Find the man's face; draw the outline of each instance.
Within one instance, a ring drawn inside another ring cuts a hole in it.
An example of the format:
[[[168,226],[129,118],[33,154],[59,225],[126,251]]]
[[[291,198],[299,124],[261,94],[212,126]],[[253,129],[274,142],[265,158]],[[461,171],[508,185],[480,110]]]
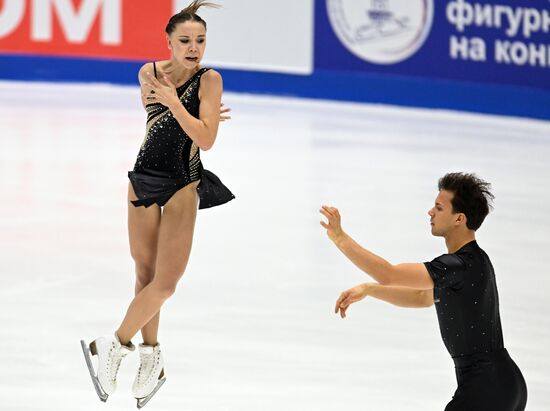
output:
[[[452,230],[456,228],[464,222],[465,216],[461,213],[453,213],[453,208],[451,202],[453,197],[453,193],[445,190],[441,190],[438,195],[435,201],[435,205],[428,212],[429,216],[430,216],[431,230],[432,235],[437,236],[445,236]]]

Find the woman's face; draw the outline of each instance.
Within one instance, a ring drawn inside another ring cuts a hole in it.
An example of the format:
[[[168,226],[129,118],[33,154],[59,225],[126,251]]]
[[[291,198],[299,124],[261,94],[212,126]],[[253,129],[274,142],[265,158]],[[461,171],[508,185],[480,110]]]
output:
[[[183,65],[186,69],[191,69],[198,65],[202,59],[205,50],[206,42],[206,30],[202,23],[194,21],[188,21],[178,24],[173,32],[169,35],[167,35],[168,45],[172,51],[173,57],[177,62]]]

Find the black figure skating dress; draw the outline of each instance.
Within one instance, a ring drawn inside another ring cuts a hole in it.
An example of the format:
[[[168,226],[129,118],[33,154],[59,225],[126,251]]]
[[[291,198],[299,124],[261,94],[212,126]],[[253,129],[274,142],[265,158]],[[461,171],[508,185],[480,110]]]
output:
[[[524,411],[527,400],[527,388],[521,372],[506,350],[504,345],[499,310],[499,302],[494,270],[489,257],[479,246],[476,241],[472,241],[454,253],[443,255],[425,264],[434,282],[434,299],[442,337],[448,351],[453,358],[458,386],[452,400],[444,410],[448,411]]]
[[[141,206],[150,207],[153,203],[163,207],[177,191],[191,183],[200,180],[197,190],[199,195],[199,210],[223,204],[235,198],[233,194],[222,183],[217,176],[203,168],[200,158],[200,149],[185,132],[167,107],[159,103],[146,104],[147,117],[146,136],[138,155],[133,171],[129,171],[128,175],[138,200],[132,202],[136,207]],[[198,94],[201,76],[210,69],[202,68],[185,83],[176,89],[178,97],[184,106],[191,115],[198,118],[200,101]],[[154,65],[156,78],[156,65]]]

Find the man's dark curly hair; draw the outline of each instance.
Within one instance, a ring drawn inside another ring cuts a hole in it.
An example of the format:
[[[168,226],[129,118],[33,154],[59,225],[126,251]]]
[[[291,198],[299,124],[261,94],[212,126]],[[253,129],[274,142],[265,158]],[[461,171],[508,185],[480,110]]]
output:
[[[439,179],[438,186],[439,190],[445,190],[453,193],[452,205],[454,213],[462,213],[466,215],[467,219],[467,227],[471,230],[477,230],[481,225],[488,214],[493,207],[492,204],[494,197],[490,190],[491,184],[470,173],[448,173]]]

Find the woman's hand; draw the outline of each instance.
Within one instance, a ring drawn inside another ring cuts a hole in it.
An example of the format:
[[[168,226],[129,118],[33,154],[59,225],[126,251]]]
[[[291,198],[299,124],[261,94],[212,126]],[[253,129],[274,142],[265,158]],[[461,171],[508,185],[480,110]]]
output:
[[[320,222],[321,226],[327,230],[327,234],[330,239],[335,243],[344,236],[344,233],[341,226],[341,218],[338,209],[334,207],[322,206],[319,211],[327,218],[328,222],[326,223],[323,221]]]
[[[341,293],[336,303],[335,308],[335,312],[336,314],[340,313],[341,318],[346,318],[346,311],[351,304],[360,301],[368,295],[369,284],[365,283],[356,286],[352,288]]]
[[[231,119],[231,116],[227,115],[227,113],[231,111],[231,108],[227,107],[224,107],[224,103],[222,102],[221,101],[220,108],[220,122],[226,121]]]
[[[149,94],[143,95],[147,103],[159,103],[169,108],[181,103],[178,97],[175,85],[164,74],[163,79],[166,84],[160,83],[151,73],[147,73],[148,78],[144,84],[146,87],[150,88]]]

